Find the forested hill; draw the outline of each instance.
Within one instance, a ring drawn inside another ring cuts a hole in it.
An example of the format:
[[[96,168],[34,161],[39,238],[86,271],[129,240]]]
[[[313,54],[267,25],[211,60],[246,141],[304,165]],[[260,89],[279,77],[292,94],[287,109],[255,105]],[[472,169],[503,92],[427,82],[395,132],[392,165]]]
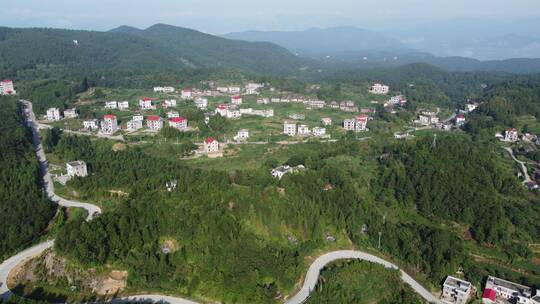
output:
[[[208,68],[222,68],[237,69],[252,73],[284,75],[294,73],[304,66],[304,62],[282,47],[269,43],[255,43],[229,40],[188,29],[164,25],[156,25],[144,30],[124,27],[106,32],[37,28],[19,29],[0,27],[0,76],[16,78],[41,78],[53,76],[78,75],[98,72],[103,73],[136,73],[167,72]]]

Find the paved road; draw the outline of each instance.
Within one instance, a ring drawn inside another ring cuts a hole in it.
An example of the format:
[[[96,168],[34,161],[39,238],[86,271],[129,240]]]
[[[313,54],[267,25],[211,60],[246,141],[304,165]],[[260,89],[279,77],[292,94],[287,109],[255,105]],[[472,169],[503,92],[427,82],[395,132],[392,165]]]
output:
[[[125,141],[124,137],[121,135],[108,135],[100,133],[94,133],[78,131],[64,129],[60,128],[63,132],[77,135],[86,136],[91,136],[119,141]],[[50,125],[49,124],[37,122],[38,128],[41,129],[51,129],[54,127]]]
[[[526,166],[524,162],[519,160],[516,158],[512,149],[513,148],[508,147],[504,147],[504,148],[511,156],[514,161],[518,163],[521,167],[522,172],[524,176],[524,179],[523,184],[528,183],[532,181],[528,173],[527,167]]]
[[[379,264],[380,264],[387,268],[395,269],[399,269],[397,266],[376,256],[361,251],[343,250],[341,251],[336,251],[325,254],[316,259],[309,268],[305,278],[303,286],[299,292],[285,302],[285,304],[300,304],[305,302],[309,296],[312,290],[314,290],[316,286],[320,272],[327,264],[340,260],[347,259],[357,259]],[[400,270],[403,281],[410,285],[413,289],[417,293],[428,302],[433,303],[442,303],[442,302],[402,270]]]
[[[36,154],[39,162],[46,192],[49,198],[60,205],[66,207],[72,207],[83,208],[88,212],[88,216],[87,220],[91,220],[95,214],[100,214],[101,210],[99,207],[94,205],[71,200],[67,200],[55,194],[54,189],[54,184],[51,176],[48,170],[48,163],[40,140],[38,127],[32,107],[32,103],[27,101],[21,101],[25,106],[25,114],[27,118],[27,125],[31,128],[33,137],[33,142],[36,148]]]
[[[328,253],[316,259],[309,268],[301,290],[291,298],[286,301],[285,304],[301,304],[308,298],[311,292],[316,286],[320,272],[326,265],[337,260],[348,259],[359,259],[383,265],[388,268],[399,269],[398,267],[387,261],[373,255],[359,251],[343,250]],[[22,101],[25,105],[27,109],[26,113],[29,125],[31,126],[34,138],[34,143],[37,147],[36,152],[44,173],[43,177],[45,182],[47,193],[51,199],[57,201],[60,205],[68,207],[78,207],[85,208],[89,214],[87,221],[91,220],[95,214],[101,213],[99,207],[89,204],[66,200],[58,196],[54,193],[54,189],[50,175],[48,171],[47,162],[39,138],[38,128],[32,108],[32,104],[26,101]],[[7,287],[7,279],[11,271],[19,264],[27,260],[40,255],[45,250],[51,248],[54,244],[54,240],[51,240],[31,247],[4,261],[0,266],[0,298],[7,299],[12,293]],[[137,301],[165,302],[173,304],[199,304],[190,300],[181,298],[161,295],[138,295],[115,299],[111,302],[118,303]],[[402,279],[409,285],[428,302],[437,303],[441,303],[438,299],[406,273],[401,270]]]

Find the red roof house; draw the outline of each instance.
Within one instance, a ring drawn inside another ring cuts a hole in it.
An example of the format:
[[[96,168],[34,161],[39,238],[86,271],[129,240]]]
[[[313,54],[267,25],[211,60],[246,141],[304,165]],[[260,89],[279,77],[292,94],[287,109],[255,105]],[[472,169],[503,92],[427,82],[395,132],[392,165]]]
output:
[[[487,288],[485,289],[484,289],[482,297],[482,303],[487,304],[495,303],[496,299],[496,291],[492,289]]]

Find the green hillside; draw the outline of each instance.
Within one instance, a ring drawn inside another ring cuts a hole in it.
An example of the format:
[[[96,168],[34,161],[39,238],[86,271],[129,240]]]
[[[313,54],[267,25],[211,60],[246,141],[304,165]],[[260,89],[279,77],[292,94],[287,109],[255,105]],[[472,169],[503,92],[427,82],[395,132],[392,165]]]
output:
[[[281,74],[295,73],[304,63],[285,49],[270,43],[254,43],[234,41],[182,28],[164,25],[156,25],[144,30],[124,27],[108,32],[34,28],[24,29],[0,28],[0,75],[17,79],[32,79],[63,76],[78,76],[93,73],[133,74],[159,72],[177,72],[205,68],[214,68],[237,69],[250,73]]]

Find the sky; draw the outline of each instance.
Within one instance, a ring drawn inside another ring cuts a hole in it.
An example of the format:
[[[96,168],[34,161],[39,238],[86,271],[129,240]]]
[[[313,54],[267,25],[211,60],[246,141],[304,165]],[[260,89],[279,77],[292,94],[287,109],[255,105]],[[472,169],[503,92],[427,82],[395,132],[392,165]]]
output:
[[[453,24],[457,20],[472,23],[476,25],[503,22],[512,23],[512,33],[523,34],[534,33],[529,23],[519,26],[521,20],[540,20],[540,0],[265,0],[128,0],[4,0],[0,0],[0,26],[19,27],[46,27],[97,30],[108,30],[121,25],[129,25],[142,28],[158,23],[163,23],[192,28],[209,33],[216,34],[247,30],[300,30],[313,27],[327,27],[348,25],[383,31],[423,28],[429,24]]]

